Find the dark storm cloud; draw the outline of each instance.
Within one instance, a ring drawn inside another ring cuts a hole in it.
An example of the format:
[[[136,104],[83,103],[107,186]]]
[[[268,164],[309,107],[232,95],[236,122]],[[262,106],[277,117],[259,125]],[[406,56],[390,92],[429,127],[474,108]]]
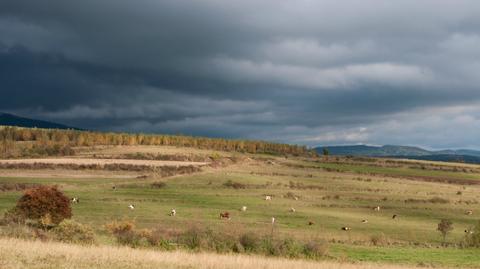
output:
[[[337,143],[391,143],[420,144],[431,147],[456,146],[480,147],[473,142],[480,130],[470,126],[478,123],[480,93],[478,89],[480,65],[480,3],[476,1],[411,1],[391,2],[369,1],[199,1],[112,1],[7,1],[0,2],[0,95],[0,109],[94,129],[177,133],[216,136],[258,138],[308,144]],[[447,134],[442,127],[451,124],[469,131],[458,135]],[[422,139],[432,133],[437,133],[431,140]]]

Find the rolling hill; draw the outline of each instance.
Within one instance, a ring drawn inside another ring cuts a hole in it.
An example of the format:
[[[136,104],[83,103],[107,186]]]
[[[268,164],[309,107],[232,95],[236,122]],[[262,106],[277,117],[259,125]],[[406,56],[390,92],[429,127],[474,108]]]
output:
[[[46,121],[27,118],[22,117],[11,114],[5,113],[0,113],[0,125],[7,126],[12,126],[32,128],[56,129],[72,129],[81,130],[78,128],[72,127],[65,125]]]
[[[328,146],[315,148],[317,152],[322,153],[323,148],[327,148],[330,155],[358,156],[381,157],[397,157],[412,159],[438,161],[456,162],[475,163],[480,163],[480,151],[465,149],[451,150],[431,151],[417,147],[407,146],[388,145],[380,146],[356,145],[347,145],[345,146]]]

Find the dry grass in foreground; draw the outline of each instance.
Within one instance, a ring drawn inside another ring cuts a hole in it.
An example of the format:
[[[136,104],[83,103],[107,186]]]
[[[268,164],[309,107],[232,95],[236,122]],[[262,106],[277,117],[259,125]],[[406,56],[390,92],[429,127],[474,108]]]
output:
[[[340,269],[371,269],[375,268],[390,269],[404,269],[412,267],[406,267],[391,265],[367,264],[352,264],[321,261],[320,262],[283,259],[241,255],[223,255],[207,253],[189,253],[180,251],[166,252],[132,249],[124,247],[70,245],[61,243],[45,243],[37,241],[25,241],[14,239],[0,239],[0,269],[29,268],[127,268],[135,269],[140,268],[149,268],[176,269],[180,268],[217,269],[252,269],[257,268],[270,269],[285,269],[298,268],[307,269],[311,268]]]

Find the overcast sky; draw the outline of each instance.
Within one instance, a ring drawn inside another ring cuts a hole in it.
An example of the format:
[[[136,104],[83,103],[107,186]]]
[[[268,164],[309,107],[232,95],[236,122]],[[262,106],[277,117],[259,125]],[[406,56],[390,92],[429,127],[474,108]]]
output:
[[[219,137],[261,139],[309,145],[355,144],[359,143],[416,145],[434,149],[449,148],[480,148],[480,1],[450,1],[430,0],[375,1],[265,0],[259,1],[117,0],[45,1],[1,0],[0,8],[0,110],[24,116],[54,121],[84,128],[104,130],[186,134]]]

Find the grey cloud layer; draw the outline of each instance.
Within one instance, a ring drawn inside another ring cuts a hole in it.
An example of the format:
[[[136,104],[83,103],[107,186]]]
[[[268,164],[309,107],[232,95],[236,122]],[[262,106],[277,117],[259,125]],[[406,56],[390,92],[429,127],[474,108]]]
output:
[[[308,144],[339,143],[388,143],[419,144],[430,147],[459,146],[466,145],[476,147],[473,137],[478,136],[478,112],[474,109],[480,101],[478,86],[480,79],[480,1],[310,1],[155,1],[151,0],[135,1],[118,0],[92,1],[40,1],[8,0],[0,2],[0,95],[0,109],[95,129],[179,133],[215,136],[258,138]],[[466,132],[443,135],[445,126],[453,124]],[[427,122],[423,110],[440,116]],[[432,139],[424,139],[432,132]]]

